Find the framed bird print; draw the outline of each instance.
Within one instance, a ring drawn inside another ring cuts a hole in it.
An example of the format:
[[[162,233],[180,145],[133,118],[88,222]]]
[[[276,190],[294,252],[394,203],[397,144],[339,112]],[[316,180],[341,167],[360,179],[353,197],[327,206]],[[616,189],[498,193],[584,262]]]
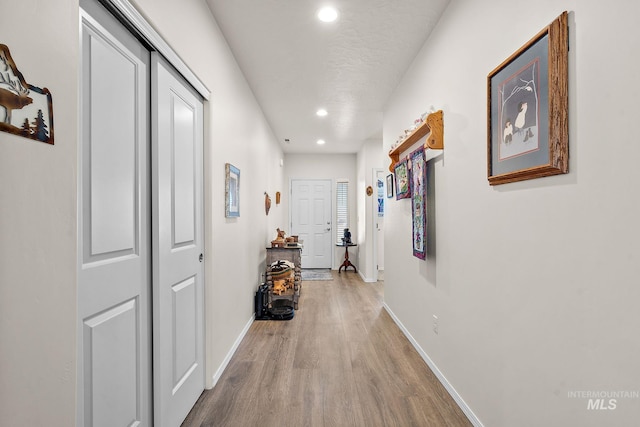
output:
[[[488,75],[488,137],[487,148],[488,180],[491,186],[564,173],[568,173],[568,36],[567,11],[563,13]]]

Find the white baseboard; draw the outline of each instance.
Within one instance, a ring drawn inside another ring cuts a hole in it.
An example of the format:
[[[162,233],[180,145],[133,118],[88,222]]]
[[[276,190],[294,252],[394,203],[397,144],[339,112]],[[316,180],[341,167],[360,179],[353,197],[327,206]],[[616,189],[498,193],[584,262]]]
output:
[[[472,424],[477,427],[483,427],[482,423],[460,396],[432,360],[413,337],[389,307],[386,303],[382,305],[413,346],[436,376],[441,383],[467,417]]]
[[[230,349],[222,363],[214,374],[212,378],[212,384],[211,388],[215,387],[217,382],[228,365],[231,359],[242,341],[247,333],[255,318],[255,312],[249,320],[235,341],[231,349]]]
[[[372,283],[377,282],[371,278],[367,278],[363,275],[361,270],[359,270],[358,273],[362,279],[365,283]]]

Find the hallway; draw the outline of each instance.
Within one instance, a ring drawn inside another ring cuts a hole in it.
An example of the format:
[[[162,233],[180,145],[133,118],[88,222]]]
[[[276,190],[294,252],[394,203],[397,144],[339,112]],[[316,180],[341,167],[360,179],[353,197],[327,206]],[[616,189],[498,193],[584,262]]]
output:
[[[204,392],[185,421],[183,427],[227,426],[240,427],[265,426],[467,426],[471,424],[390,317],[382,307],[382,282],[365,283],[354,273],[339,274],[333,271],[333,281],[304,281],[298,310],[292,321],[255,321],[216,386]]]

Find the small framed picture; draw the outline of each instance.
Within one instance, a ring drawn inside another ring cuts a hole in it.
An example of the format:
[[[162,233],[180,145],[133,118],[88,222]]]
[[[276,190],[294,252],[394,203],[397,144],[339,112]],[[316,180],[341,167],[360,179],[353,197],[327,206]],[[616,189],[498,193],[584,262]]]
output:
[[[396,199],[398,200],[410,197],[410,188],[409,171],[408,162],[406,158],[396,164],[394,173],[396,186],[395,185],[396,195]]]
[[[240,170],[234,166],[226,162],[225,167],[225,217],[239,217],[240,215],[239,205],[240,183]]]
[[[393,174],[389,174],[386,178],[386,184],[387,198],[392,198],[394,194],[394,178]]]

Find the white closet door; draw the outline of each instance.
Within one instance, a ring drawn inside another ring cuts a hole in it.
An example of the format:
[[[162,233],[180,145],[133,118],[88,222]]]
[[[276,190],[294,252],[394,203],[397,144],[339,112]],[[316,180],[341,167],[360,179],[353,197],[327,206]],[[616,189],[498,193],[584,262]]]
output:
[[[79,171],[78,294],[78,426],[102,426],[106,427],[151,426],[151,373],[149,314],[150,290],[150,260],[148,172],[149,152],[148,100],[149,52],[97,3],[83,0],[81,14],[82,58],[81,81],[81,123]]]
[[[153,322],[154,356],[154,404],[155,426],[179,426],[204,389],[203,253],[203,105],[201,99],[157,53],[152,55],[152,79],[153,179]]]

